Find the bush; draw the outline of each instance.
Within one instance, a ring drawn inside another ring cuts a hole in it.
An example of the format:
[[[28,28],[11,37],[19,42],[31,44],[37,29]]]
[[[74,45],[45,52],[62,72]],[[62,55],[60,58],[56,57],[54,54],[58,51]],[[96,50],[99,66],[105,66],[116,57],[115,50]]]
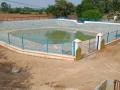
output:
[[[97,9],[91,9],[93,10],[88,10],[83,12],[82,14],[82,18],[87,18],[100,19],[102,16],[101,12]]]

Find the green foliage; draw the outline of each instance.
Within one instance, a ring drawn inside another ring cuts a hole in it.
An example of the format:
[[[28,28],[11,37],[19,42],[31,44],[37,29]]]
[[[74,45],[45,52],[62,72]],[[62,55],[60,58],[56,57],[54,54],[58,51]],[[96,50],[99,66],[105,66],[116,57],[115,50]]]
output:
[[[67,17],[67,16],[75,11],[75,8],[73,4],[69,2],[68,2],[65,0],[56,0],[56,1],[55,5],[52,5],[47,8],[47,13],[50,13],[57,17]]]
[[[82,10],[82,6],[80,5],[79,4],[76,8],[76,11],[77,17],[81,17]]]
[[[94,7],[91,1],[92,0],[83,0],[82,5],[81,3],[82,11],[85,11],[97,8],[95,5]]]
[[[79,47],[76,52],[76,59],[77,61],[81,59],[81,48]]]
[[[79,31],[78,30],[75,34],[75,38],[79,39],[83,41],[88,40],[96,37],[94,36],[85,34]]]
[[[119,11],[120,13],[120,1],[118,0],[113,0],[113,11],[116,12],[114,11]]]
[[[4,12],[8,12],[11,7],[10,5],[5,2],[2,2],[1,5],[1,10]]]
[[[102,15],[106,13],[108,13],[114,11],[114,12],[119,11],[120,13],[120,1],[118,0],[83,0],[81,4],[76,7],[76,13],[79,19],[80,18],[83,16],[90,18],[91,18],[93,13],[94,17],[93,15],[93,19],[95,17],[96,19],[95,13],[96,15],[99,14],[97,18],[101,18]],[[92,12],[91,16],[90,13],[90,12]],[[88,12],[89,15],[87,15]],[[94,10],[96,11],[91,11]]]
[[[56,7],[53,5],[49,5],[47,9],[46,10],[47,13],[50,14],[56,15]]]
[[[99,19],[103,16],[102,15],[100,11],[96,9],[91,9],[93,10],[88,10],[83,12],[81,16],[84,18],[90,18]]]
[[[112,10],[112,1],[110,0],[96,0],[96,2],[92,5],[94,5],[103,13],[107,13]]]
[[[59,43],[62,42],[60,43],[67,42],[69,41],[71,37],[70,33],[63,31],[59,31],[55,30],[57,31],[48,31],[46,34],[46,36],[50,43]]]
[[[107,13],[119,11],[120,13],[120,1],[118,0],[82,0],[82,3],[75,7],[72,3],[67,1],[68,0],[55,0],[55,5],[51,5],[47,7],[49,8],[35,9],[27,7],[21,8],[11,8],[11,5],[7,4],[9,3],[3,2],[1,3],[0,12],[2,11],[3,12],[14,13],[29,14],[33,12],[41,14],[44,12],[47,12],[47,14],[51,14],[55,16],[56,17],[66,17],[71,14],[76,13],[76,14],[78,18],[85,17],[91,18],[93,15],[93,19],[94,17],[97,18],[101,18],[103,14],[106,14]],[[95,16],[98,15],[98,17]],[[89,14],[92,13],[91,15]],[[96,11],[93,11],[94,10]]]
[[[33,12],[36,12],[42,14],[44,12],[46,12],[46,9],[42,8],[43,9],[34,9],[29,7],[25,7],[21,8],[22,7],[17,8],[19,7],[13,8],[10,7],[12,6],[6,3],[7,2],[2,2],[1,5],[0,11],[4,12],[13,13],[27,14],[29,14]]]
[[[98,8],[94,5],[93,7],[93,3],[92,5],[91,0],[83,0],[81,4],[79,4],[76,8],[76,13],[78,18],[81,17],[83,12],[93,9],[94,9]]]

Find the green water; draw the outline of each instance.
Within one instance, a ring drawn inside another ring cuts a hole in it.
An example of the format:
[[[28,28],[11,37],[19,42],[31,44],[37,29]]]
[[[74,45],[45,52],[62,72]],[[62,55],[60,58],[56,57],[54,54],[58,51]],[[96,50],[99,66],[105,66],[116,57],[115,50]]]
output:
[[[22,30],[11,32],[12,35],[23,38],[29,40],[39,43],[46,43],[46,41],[50,44],[59,44],[64,43],[71,42],[75,39],[77,38],[83,41],[93,38],[94,38],[94,36],[86,34],[81,32],[77,32],[75,33],[71,32],[63,31],[59,29],[46,29],[40,30],[36,29],[38,30]]]

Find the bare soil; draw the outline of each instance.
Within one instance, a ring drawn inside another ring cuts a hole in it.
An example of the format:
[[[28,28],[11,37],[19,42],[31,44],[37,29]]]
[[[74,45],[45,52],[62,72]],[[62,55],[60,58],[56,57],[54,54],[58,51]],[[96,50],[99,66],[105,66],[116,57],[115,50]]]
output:
[[[0,18],[1,22],[3,20],[26,20],[39,19],[47,19],[52,17],[53,16],[49,16],[46,14],[11,14],[5,13],[7,14],[1,13],[0,14]]]
[[[49,19],[54,18],[54,16],[49,14],[50,15],[43,13],[45,14],[19,14],[15,13],[17,14],[13,13],[15,14],[5,13],[0,13],[0,21],[2,21],[6,20],[4,21],[9,20],[7,21],[14,20],[27,20],[40,19]],[[76,19],[76,16],[73,14],[67,16],[69,17],[67,18],[72,19]]]
[[[107,47],[103,50],[92,55],[81,60],[77,62],[70,61],[66,61],[51,59],[42,58],[38,57],[30,56],[22,54],[17,53],[13,51],[11,51],[3,47],[0,47],[0,62],[7,61],[15,63],[17,66],[24,67],[29,67],[30,69],[31,77],[33,78],[29,78],[31,85],[32,83],[31,88],[27,89],[30,90],[94,90],[97,84],[98,85],[101,81],[106,80],[113,80],[115,79],[120,80],[120,42],[115,43]],[[9,75],[8,76],[9,78]],[[7,85],[6,86],[7,88]]]

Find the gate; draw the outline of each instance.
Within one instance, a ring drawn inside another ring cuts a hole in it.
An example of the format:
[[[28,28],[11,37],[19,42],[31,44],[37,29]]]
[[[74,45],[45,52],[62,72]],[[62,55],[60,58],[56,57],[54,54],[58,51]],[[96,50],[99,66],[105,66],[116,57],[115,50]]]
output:
[[[80,43],[80,47],[82,52],[80,53],[82,53],[82,57],[85,57],[97,51],[96,44],[96,38],[92,39],[89,40],[85,41],[84,41]]]

